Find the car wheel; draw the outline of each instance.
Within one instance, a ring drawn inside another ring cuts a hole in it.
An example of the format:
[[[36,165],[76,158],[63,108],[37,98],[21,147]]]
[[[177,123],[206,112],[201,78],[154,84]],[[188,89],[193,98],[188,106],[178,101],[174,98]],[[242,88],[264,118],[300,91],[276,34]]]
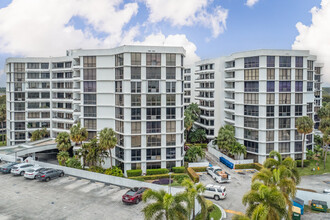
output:
[[[217,194],[216,196],[215,194],[214,199],[218,201],[219,199],[220,201],[220,198]]]
[[[51,181],[50,180],[50,178],[48,177],[44,180],[47,182]]]
[[[59,176],[61,177],[65,176],[64,175],[63,171],[62,174],[61,172]]]
[[[25,172],[23,170],[22,172],[21,170],[20,175],[23,176]]]
[[[141,201],[140,200],[138,197],[136,200],[136,204],[137,204]]]

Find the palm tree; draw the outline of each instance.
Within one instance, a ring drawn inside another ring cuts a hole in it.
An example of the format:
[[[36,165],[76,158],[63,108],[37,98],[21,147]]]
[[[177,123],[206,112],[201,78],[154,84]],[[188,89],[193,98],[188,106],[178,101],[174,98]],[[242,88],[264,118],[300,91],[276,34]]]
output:
[[[202,209],[201,211],[202,219],[205,219],[208,213],[207,212],[207,205],[205,199],[201,194],[205,191],[205,189],[204,185],[200,183],[196,185],[189,179],[187,179],[187,178],[183,180],[181,185],[185,187],[185,193],[184,191],[185,199],[186,203],[187,201],[188,219],[191,219],[191,212],[192,214],[192,219],[195,219],[195,200],[196,198],[199,204],[200,204]]]
[[[41,130],[36,130],[32,132],[31,141],[36,141],[42,139],[42,137],[40,131]]]
[[[84,143],[82,147],[83,151],[86,151],[82,153],[86,154],[85,155],[85,162],[90,166],[95,166],[104,162],[103,157],[109,156],[108,155],[106,151],[103,147],[101,147],[96,138],[92,138],[89,143]]]
[[[236,138],[235,137],[235,128],[231,125],[226,125],[222,127],[219,130],[216,142],[218,146],[219,150],[220,150],[226,153],[230,152],[231,147],[237,142]]]
[[[200,142],[198,143],[202,143],[207,139],[206,136],[206,132],[205,130],[201,128],[196,128],[198,129],[194,129],[190,132],[189,136],[190,142],[195,143]]]
[[[326,169],[326,165],[327,155],[328,146],[330,143],[330,127],[326,129],[323,133],[323,142],[325,146],[324,155],[324,169]]]
[[[62,132],[58,134],[55,140],[55,141],[57,144],[57,146],[58,150],[63,151],[68,151],[71,147],[70,135],[69,134],[65,132]]]
[[[281,192],[275,187],[265,185],[260,182],[256,181],[252,183],[251,190],[244,195],[242,201],[244,205],[248,205],[246,212],[247,216],[252,219],[273,220],[290,219],[286,208],[286,204],[285,199]]]
[[[44,138],[48,136],[49,136],[49,131],[48,133],[47,128],[44,128],[40,130],[40,134],[42,138]]]
[[[109,152],[110,158],[111,170],[112,168],[112,154],[111,150],[116,146],[117,142],[116,133],[112,130],[114,129],[109,128],[105,128],[101,130],[100,135],[100,143],[99,143],[102,148],[108,150]]]
[[[189,133],[195,121],[192,118],[191,113],[186,110],[184,113],[184,124],[186,131],[186,142],[189,142],[188,137],[189,137]]]
[[[3,129],[4,122],[6,121],[6,105],[4,104],[3,103],[0,107],[0,116],[1,128],[1,132],[3,144],[4,144],[4,140],[5,140],[3,132],[2,128]]]
[[[236,157],[236,156],[240,157],[240,155],[244,154],[242,155],[246,156],[246,147],[242,144],[236,141],[234,145],[231,147],[230,152],[232,154]]]
[[[329,142],[330,142],[328,137],[330,133],[330,103],[327,103],[326,105],[321,108],[318,112],[318,116],[321,120],[320,124],[319,129],[323,134],[323,138],[320,140],[323,140],[323,146],[324,164],[324,170],[326,167],[326,159]]]
[[[303,134],[302,151],[302,170],[304,166],[304,159],[305,145],[305,141],[306,135],[312,132],[314,124],[312,119],[311,118],[307,116],[305,116],[298,118],[296,121],[296,126],[298,133]]]
[[[185,158],[186,160],[190,162],[197,162],[198,158],[199,157],[203,158],[205,157],[205,153],[201,146],[197,146],[195,145],[191,147],[186,151]]]
[[[72,141],[76,143],[76,145],[78,145],[82,143],[82,141],[85,141],[88,137],[88,131],[85,129],[87,128],[81,127],[81,125],[79,121],[78,124],[71,127],[70,130],[70,137]]]
[[[69,153],[65,151],[61,151],[57,154],[57,158],[60,165],[63,165],[61,164],[65,165],[65,163],[69,158]]]
[[[150,189],[145,191],[143,195],[143,201],[146,202],[149,200],[154,200],[155,202],[147,205],[142,211],[144,214],[146,220],[157,219],[161,219],[165,218],[166,220],[187,219],[187,212],[183,204],[185,200],[185,195],[181,193],[174,196],[165,192],[164,190],[156,191]]]

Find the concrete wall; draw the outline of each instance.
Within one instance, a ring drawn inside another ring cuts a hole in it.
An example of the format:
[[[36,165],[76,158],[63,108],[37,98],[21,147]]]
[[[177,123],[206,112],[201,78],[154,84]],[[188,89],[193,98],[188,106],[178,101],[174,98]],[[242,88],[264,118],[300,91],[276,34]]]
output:
[[[198,162],[194,163],[188,163],[188,167],[208,167],[209,166],[209,162]]]
[[[217,157],[217,158],[222,157],[223,157],[234,164],[245,164],[254,163],[253,159],[241,160],[235,160],[229,157],[217,150],[213,148],[213,147],[210,143],[208,146],[208,152]]]
[[[304,204],[307,205],[309,200],[318,200],[327,202],[328,206],[330,206],[330,195],[326,194],[316,193],[307,191],[297,190],[296,197],[301,199],[304,200]]]

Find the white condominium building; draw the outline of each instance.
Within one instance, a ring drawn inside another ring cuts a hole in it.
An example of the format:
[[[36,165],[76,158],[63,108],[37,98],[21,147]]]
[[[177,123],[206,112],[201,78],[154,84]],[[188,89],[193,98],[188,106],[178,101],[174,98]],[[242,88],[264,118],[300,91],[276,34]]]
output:
[[[300,160],[302,151],[302,136],[296,132],[295,119],[302,116],[310,116],[315,122],[315,131],[320,123],[316,113],[321,106],[321,75],[322,64],[317,63],[316,56],[311,55],[309,51],[287,50],[256,50],[236,53],[229,56],[208,60],[204,60],[196,63],[197,86],[195,96],[198,101],[202,114],[196,125],[205,129],[209,140],[216,138],[220,127],[228,123],[235,127],[235,134],[238,141],[247,147],[247,157],[261,163],[265,160],[270,151],[275,150],[280,152],[284,157],[289,156]],[[314,141],[313,132],[307,135],[306,144],[308,149],[312,149]]]
[[[106,127],[113,128],[116,132],[118,142],[113,152],[115,164],[125,170],[140,169],[144,172],[148,169],[157,168],[169,168],[183,165],[183,135],[184,131],[183,120],[183,80],[184,70],[183,65],[185,50],[180,47],[148,46],[123,46],[113,49],[81,50],[69,50],[66,57],[34,58],[8,58],[6,63],[7,81],[7,145],[13,145],[23,143],[29,140],[33,131],[44,127],[50,131],[50,137],[56,137],[59,132],[68,132],[73,125],[79,122],[87,128],[90,138],[95,137],[100,130]]]
[[[184,71],[184,108],[186,108],[189,104],[194,103],[196,103],[195,96],[196,78],[197,78],[195,72],[195,65],[191,65],[193,66],[186,67]]]

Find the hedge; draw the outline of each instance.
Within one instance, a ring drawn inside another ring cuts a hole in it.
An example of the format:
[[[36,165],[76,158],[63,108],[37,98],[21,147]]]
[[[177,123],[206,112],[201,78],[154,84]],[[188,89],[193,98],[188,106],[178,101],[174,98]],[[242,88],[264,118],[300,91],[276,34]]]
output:
[[[185,167],[183,166],[179,167],[172,167],[172,171],[175,173],[184,173],[185,171]]]
[[[138,170],[128,170],[126,171],[127,175],[127,177],[141,176],[142,174],[142,170],[140,169],[136,169]]]
[[[204,149],[208,147],[207,144],[208,143],[201,143],[200,146]]]
[[[129,179],[138,180],[151,180],[162,179],[169,178],[170,175],[168,174],[161,174],[159,175],[150,175],[134,177],[129,177]],[[184,174],[171,174],[171,178],[176,179],[176,178],[180,178],[180,176],[188,178],[188,175]]]
[[[169,173],[169,170],[165,168],[160,168],[162,169],[147,169],[146,175],[152,175],[165,174]]]
[[[188,168],[187,169],[188,174],[192,180],[196,183],[200,182],[199,181],[199,175],[190,167]]]
[[[207,167],[190,167],[196,172],[205,172]]]
[[[251,163],[247,164],[235,164],[235,169],[255,169],[259,171],[264,167],[260,164],[260,163]]]
[[[310,161],[308,160],[304,160],[304,167],[308,167],[310,165]],[[297,167],[301,167],[301,162],[302,164],[301,160],[296,160],[297,166]]]

